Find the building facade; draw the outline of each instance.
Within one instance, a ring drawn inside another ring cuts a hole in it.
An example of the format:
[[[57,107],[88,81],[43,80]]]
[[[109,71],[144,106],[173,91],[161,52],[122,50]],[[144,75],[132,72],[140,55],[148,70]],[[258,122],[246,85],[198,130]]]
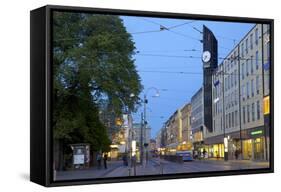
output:
[[[190,150],[192,149],[191,132],[191,105],[190,103],[186,103],[180,110],[181,116],[181,127],[182,125],[181,133],[182,137],[181,138],[181,145],[179,146],[181,150]]]
[[[271,64],[265,64],[264,59],[267,55],[265,52],[270,48],[264,41],[266,33],[263,32],[264,25],[256,24],[228,55],[224,59],[213,74],[213,84],[212,88],[213,100],[213,133],[206,130],[205,137],[205,142],[208,146],[208,153],[212,156],[223,157],[227,154],[227,159],[241,159],[262,160],[266,159],[269,147],[268,127],[265,126],[265,121],[263,112],[264,107],[263,105],[264,99],[269,93],[269,70],[265,72],[266,66]],[[266,60],[270,61],[269,56]],[[268,46],[268,48],[263,48]]]
[[[203,132],[204,122],[203,95],[203,89],[201,88],[192,96],[191,101],[191,135],[193,147],[194,151],[201,152],[203,152],[204,146],[204,141],[203,143],[204,136]]]
[[[141,142],[141,125],[142,127],[141,123],[133,123],[132,130],[132,140],[135,140],[137,142],[137,146],[139,146]],[[151,127],[147,125],[145,130],[144,128],[143,131],[143,143],[147,143],[149,144],[151,137]]]

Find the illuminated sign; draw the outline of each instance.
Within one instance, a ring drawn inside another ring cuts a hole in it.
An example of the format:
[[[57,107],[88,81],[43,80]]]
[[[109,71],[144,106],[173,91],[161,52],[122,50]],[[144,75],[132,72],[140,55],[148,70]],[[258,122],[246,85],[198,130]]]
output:
[[[136,154],[136,141],[134,140],[132,140],[132,145],[131,143],[132,147],[131,145],[132,149],[132,156],[135,156]]]
[[[251,135],[258,135],[263,133],[263,131],[262,130],[259,130],[251,132]]]
[[[228,152],[228,138],[226,136],[224,139],[224,151],[227,152]]]
[[[265,96],[263,100],[264,108],[264,115],[271,113],[270,112],[270,98],[271,97],[267,96],[266,97]]]

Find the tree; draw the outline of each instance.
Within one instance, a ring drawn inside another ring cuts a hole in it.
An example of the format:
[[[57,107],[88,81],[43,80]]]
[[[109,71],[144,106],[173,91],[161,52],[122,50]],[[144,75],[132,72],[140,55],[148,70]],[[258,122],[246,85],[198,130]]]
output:
[[[105,100],[110,104],[116,115],[121,115],[124,103],[131,111],[135,111],[140,101],[139,97],[130,97],[131,92],[137,96],[141,92],[142,88],[139,77],[134,64],[133,56],[135,47],[131,35],[127,33],[122,20],[117,16],[101,15],[78,13],[58,12],[54,12],[53,17],[53,121],[54,139],[65,144],[84,142],[90,143],[93,150],[101,150],[105,151],[109,150],[110,141],[107,134],[105,125],[100,120],[99,116],[100,108],[99,103]]]

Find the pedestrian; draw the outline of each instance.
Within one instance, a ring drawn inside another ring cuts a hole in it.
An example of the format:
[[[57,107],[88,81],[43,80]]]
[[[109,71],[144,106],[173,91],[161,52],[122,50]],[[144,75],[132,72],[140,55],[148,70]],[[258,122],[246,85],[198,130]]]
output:
[[[206,155],[207,152],[205,148],[203,151],[203,158],[207,158],[207,153]]]
[[[107,157],[108,159],[107,153],[105,153],[103,158],[104,164],[104,168],[107,169]]]
[[[218,159],[219,159],[219,155],[218,151],[215,151],[216,157]]]
[[[194,156],[196,160],[198,157],[198,151],[196,149],[194,154],[196,154]]]
[[[102,168],[101,167],[101,164],[102,156],[100,152],[98,152],[97,155],[96,160],[97,158],[98,165],[98,169]]]
[[[236,148],[235,153],[235,158],[237,161],[239,153],[239,152]]]
[[[125,154],[123,154],[122,161],[123,159],[123,164],[124,166],[128,166],[128,164],[127,155]]]

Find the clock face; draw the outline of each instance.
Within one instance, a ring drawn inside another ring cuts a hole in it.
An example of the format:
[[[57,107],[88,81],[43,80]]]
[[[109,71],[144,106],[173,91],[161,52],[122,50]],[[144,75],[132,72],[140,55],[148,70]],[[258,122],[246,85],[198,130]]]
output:
[[[202,55],[202,61],[205,63],[209,62],[211,58],[211,53],[208,51],[204,51]]]

